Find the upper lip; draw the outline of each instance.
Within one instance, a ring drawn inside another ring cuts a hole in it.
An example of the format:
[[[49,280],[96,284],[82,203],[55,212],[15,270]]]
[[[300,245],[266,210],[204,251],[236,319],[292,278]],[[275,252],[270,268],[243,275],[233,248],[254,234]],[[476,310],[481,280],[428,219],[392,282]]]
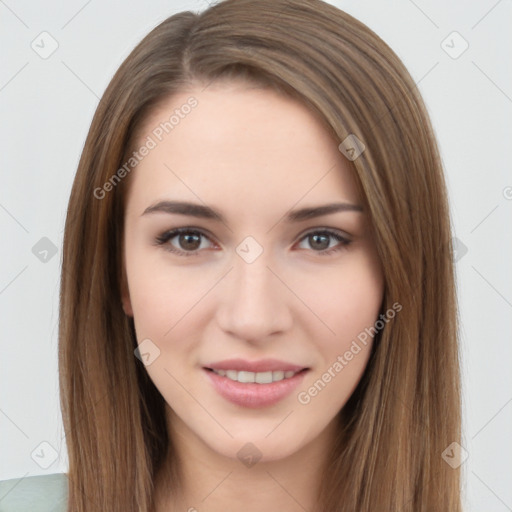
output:
[[[294,371],[296,372],[305,369],[306,367],[299,365],[292,364],[287,362],[275,359],[263,359],[255,361],[250,361],[237,358],[238,359],[230,359],[211,363],[205,366],[205,368],[220,370],[231,370],[256,372],[277,371]]]

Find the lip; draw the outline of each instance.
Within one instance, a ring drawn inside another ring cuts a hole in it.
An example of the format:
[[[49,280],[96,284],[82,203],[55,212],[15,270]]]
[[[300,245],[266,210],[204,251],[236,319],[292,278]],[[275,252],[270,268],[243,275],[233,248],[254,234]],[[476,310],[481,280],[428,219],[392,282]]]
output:
[[[291,394],[301,383],[309,369],[304,369],[292,377],[275,382],[265,384],[251,383],[241,383],[219,375],[207,368],[203,368],[203,371],[209,379],[216,391],[225,399],[234,404],[242,407],[255,409],[258,408],[268,407],[276,404]],[[236,369],[231,366],[229,369]],[[299,371],[303,368],[298,367]]]
[[[284,371],[292,371],[296,372],[307,368],[308,367],[293,364],[283,361],[275,359],[263,359],[255,361],[249,361],[238,358],[234,359],[225,360],[204,365],[204,368],[219,370],[231,370],[256,372],[277,371],[281,370]]]

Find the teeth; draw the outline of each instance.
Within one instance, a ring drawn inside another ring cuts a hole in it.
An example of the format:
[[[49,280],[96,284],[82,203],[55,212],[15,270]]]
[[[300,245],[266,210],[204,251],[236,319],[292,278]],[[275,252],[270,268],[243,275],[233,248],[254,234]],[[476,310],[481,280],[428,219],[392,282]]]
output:
[[[239,371],[238,374],[238,381],[244,383],[248,383],[255,382],[256,373],[245,371]]]
[[[285,378],[285,372],[283,371],[275,371],[273,372],[272,373],[272,379],[273,381],[277,381],[281,380]],[[293,375],[293,372],[292,373]]]
[[[234,370],[227,370],[225,376],[232,380],[237,380],[238,372]]]
[[[289,378],[299,372],[289,371],[278,371],[256,372],[245,371],[227,370],[219,370],[213,369],[213,372],[218,375],[227,377],[231,380],[243,383],[253,383],[264,384],[281,381],[281,380]]]
[[[273,373],[270,371],[266,372],[259,372],[255,374],[255,382],[260,384],[264,384],[273,382]]]

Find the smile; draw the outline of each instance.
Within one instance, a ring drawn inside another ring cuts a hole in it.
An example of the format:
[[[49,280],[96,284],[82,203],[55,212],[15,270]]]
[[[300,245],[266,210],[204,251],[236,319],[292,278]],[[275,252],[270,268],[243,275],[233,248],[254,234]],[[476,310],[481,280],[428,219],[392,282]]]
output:
[[[224,370],[210,369],[215,373],[220,376],[229,378],[228,379],[242,383],[247,383],[268,384],[274,382],[278,382],[285,379],[289,379],[299,372],[295,371],[284,371],[280,370],[276,371],[256,372],[231,370]]]
[[[305,368],[300,370],[278,370],[259,372],[253,372],[245,370],[231,370],[203,368],[205,374],[213,388],[221,397],[235,405],[246,408],[260,408],[275,405],[291,395],[294,390],[300,385],[309,369]]]

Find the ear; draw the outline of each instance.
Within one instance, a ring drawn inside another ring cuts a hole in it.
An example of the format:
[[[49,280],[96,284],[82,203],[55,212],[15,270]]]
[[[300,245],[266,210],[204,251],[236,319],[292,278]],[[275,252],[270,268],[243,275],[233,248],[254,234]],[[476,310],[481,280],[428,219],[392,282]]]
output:
[[[120,290],[121,294],[121,300],[124,313],[128,316],[133,317],[133,311],[128,286],[126,273],[125,266],[124,258],[123,256],[122,269]]]
[[[124,313],[128,316],[133,317],[133,312],[129,295],[128,291],[125,292],[123,289],[122,294],[122,305]]]

